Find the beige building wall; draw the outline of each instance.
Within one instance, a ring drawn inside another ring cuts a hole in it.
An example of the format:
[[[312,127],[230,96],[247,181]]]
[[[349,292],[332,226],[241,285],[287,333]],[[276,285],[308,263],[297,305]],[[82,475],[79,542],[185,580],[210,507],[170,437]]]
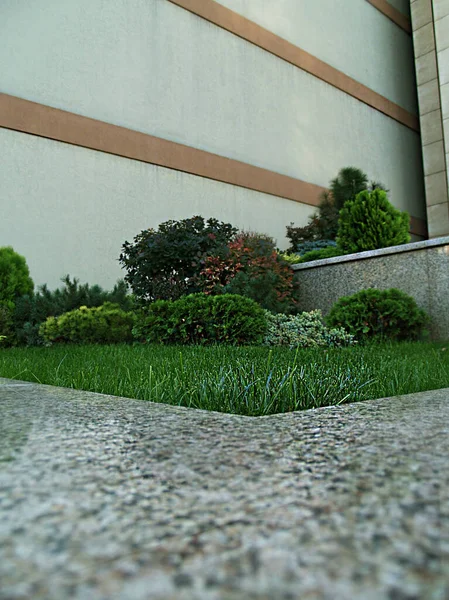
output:
[[[59,0],[1,0],[0,5],[0,133],[1,152],[0,175],[0,245],[11,244],[33,264],[35,282],[53,282],[66,273],[105,285],[119,276],[117,261],[121,243],[148,226],[198,213],[223,219],[240,227],[272,234],[280,247],[286,247],[285,228],[291,221],[304,226],[317,203],[320,192],[343,166],[355,165],[388,187],[393,204],[413,215],[413,234],[426,236],[421,147],[413,81],[413,57],[407,17],[398,10],[388,17],[385,0],[323,0],[319,10],[315,0],[250,1],[238,0],[74,0],[66,3]],[[311,35],[311,23],[319,34]]]
[[[417,112],[416,89],[414,67],[410,57],[413,52],[412,39],[409,33],[400,28],[366,0],[217,0],[222,4],[298,46],[411,112]],[[368,27],[359,25],[369,23]],[[401,2],[397,2],[399,11]]]
[[[293,220],[304,223],[313,209],[307,205],[247,189],[157,166],[5,129],[0,129],[0,198],[10,200],[0,219],[0,246],[11,245],[26,258],[35,284],[49,283],[50,288],[58,287],[61,277],[66,274],[110,288],[123,275],[118,260],[124,240],[130,241],[142,230],[170,219],[182,219],[198,214],[205,218],[214,217],[242,228],[268,232],[277,239],[284,240],[286,224]]]
[[[449,234],[449,201],[448,174],[449,152],[449,0],[411,0],[411,8],[421,128],[429,237],[437,237]]]

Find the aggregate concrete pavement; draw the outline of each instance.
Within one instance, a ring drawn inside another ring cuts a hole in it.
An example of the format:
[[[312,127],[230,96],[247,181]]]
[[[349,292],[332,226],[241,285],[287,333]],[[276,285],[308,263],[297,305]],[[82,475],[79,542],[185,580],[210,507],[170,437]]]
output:
[[[0,599],[5,600],[33,599],[120,600],[310,599],[339,600],[449,600],[449,389],[341,406],[260,418],[251,418],[168,406],[74,390],[0,379]]]

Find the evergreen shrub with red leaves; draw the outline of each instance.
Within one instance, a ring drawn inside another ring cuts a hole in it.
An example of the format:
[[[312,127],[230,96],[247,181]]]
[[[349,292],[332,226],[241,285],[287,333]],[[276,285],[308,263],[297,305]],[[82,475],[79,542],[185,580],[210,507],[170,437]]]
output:
[[[295,312],[297,301],[297,285],[294,279],[293,272],[288,263],[277,253],[273,239],[266,235],[249,232],[241,232],[235,239],[228,243],[226,251],[214,256],[210,256],[206,258],[199,277],[199,287],[207,294],[221,294],[226,293],[243,295],[254,300],[264,308],[276,313],[290,313]]]

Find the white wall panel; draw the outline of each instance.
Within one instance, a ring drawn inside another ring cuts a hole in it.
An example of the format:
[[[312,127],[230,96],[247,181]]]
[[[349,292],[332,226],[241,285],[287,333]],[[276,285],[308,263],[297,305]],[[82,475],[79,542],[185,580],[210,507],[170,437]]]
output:
[[[51,288],[59,286],[60,278],[68,273],[90,283],[111,287],[118,278],[124,275],[117,262],[122,244],[147,227],[155,227],[165,220],[186,218],[197,214],[230,222],[237,227],[268,233],[276,238],[281,247],[288,247],[284,228],[292,221],[298,224],[306,223],[312,207],[245,189],[155,166],[0,128],[0,200],[3,207],[0,222],[0,246],[11,245],[26,258],[35,284],[48,283]]]
[[[417,114],[417,107],[412,38],[378,10],[364,0],[216,0],[221,4],[255,22],[305,50],[406,109]]]

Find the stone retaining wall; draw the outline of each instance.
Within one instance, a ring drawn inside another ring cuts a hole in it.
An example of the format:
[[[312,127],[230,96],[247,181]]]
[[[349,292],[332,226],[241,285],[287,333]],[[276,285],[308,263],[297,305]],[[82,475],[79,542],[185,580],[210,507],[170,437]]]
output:
[[[326,314],[340,297],[355,293],[363,289],[372,288],[384,289],[397,288],[413,296],[417,302],[431,317],[431,337],[435,340],[449,340],[449,236],[410,244],[327,259],[293,266],[295,276],[300,284],[300,309],[306,311],[319,308]]]

